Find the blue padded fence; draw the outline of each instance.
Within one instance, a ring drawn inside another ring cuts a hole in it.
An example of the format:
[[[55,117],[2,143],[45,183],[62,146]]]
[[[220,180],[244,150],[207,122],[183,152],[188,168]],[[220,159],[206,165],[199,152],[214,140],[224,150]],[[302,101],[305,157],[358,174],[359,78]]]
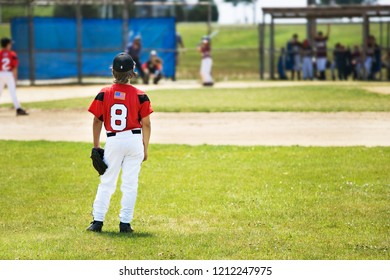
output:
[[[78,77],[77,29],[76,19],[58,18],[33,18],[34,32],[34,71],[36,80]],[[117,53],[122,51],[122,19],[83,19],[81,26],[82,45],[81,58],[81,77],[102,76],[111,76],[110,68],[113,58]],[[172,77],[175,72],[176,31],[174,18],[138,18],[129,20],[129,41],[137,35],[141,36],[142,46],[141,61],[144,62],[148,59],[149,53],[152,49],[157,50],[158,56],[162,58],[164,76]],[[14,43],[14,50],[19,54],[19,79],[29,79],[30,75],[28,18],[16,18],[11,21],[11,32]]]

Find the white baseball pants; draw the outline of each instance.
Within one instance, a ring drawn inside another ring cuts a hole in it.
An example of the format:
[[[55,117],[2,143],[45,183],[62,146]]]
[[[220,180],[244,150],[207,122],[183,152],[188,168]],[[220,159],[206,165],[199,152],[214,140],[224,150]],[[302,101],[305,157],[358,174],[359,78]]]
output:
[[[212,58],[208,57],[204,58],[202,58],[201,65],[200,73],[203,81],[203,83],[213,83],[213,80],[211,75],[212,63]]]
[[[317,71],[322,72],[320,71],[324,71],[326,70],[326,66],[327,58],[325,57],[321,57],[316,59]]]
[[[107,137],[104,155],[104,160],[108,166],[106,172],[100,177],[101,181],[99,185],[93,207],[93,216],[95,221],[103,221],[108,210],[111,197],[115,191],[118,177],[120,171],[122,168],[122,181],[121,188],[122,194],[120,216],[120,222],[125,223],[130,223],[133,217],[138,187],[138,178],[144,156],[144,150],[142,134],[133,134],[131,130],[117,133],[115,136]]]
[[[301,69],[301,56],[299,54],[295,54],[294,57],[294,65],[293,70],[298,71],[302,70]]]
[[[6,84],[13,102],[15,109],[17,109],[21,107],[16,95],[16,85],[14,77],[12,72],[8,71],[0,71],[0,97],[1,95],[1,94],[5,84]]]
[[[313,69],[312,58],[310,57],[304,57],[303,60],[302,68],[303,72],[303,78],[304,80],[308,79],[312,79],[313,77]]]
[[[365,63],[364,61],[365,73],[365,78],[367,79],[370,75],[372,71],[373,59],[374,58],[370,56],[366,56]]]

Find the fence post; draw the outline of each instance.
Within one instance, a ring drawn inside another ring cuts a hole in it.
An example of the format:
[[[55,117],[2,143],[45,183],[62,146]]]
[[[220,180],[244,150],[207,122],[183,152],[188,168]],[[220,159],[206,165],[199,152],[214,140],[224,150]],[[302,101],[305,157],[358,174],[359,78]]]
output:
[[[76,8],[76,24],[77,40],[76,38],[77,46],[77,75],[78,83],[82,85],[82,16],[80,0],[78,0],[78,2]]]
[[[124,0],[124,4],[122,18],[122,49],[125,50],[127,46],[128,41],[129,25],[128,26],[129,19],[129,15],[128,11],[129,5],[128,0]]]
[[[30,1],[28,8],[28,38],[29,52],[28,50],[29,58],[29,71],[30,81],[31,85],[34,85],[36,76],[35,75],[35,53],[34,26],[33,5]]]
[[[275,53],[274,46],[274,19],[272,15],[271,14],[270,32],[270,70],[269,68],[270,74],[270,79],[272,80],[275,78],[274,73],[274,57]]]

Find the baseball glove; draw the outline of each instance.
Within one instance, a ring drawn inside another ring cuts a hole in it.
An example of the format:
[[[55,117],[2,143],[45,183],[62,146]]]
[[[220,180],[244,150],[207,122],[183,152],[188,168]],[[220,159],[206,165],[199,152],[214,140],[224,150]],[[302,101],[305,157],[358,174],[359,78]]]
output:
[[[103,161],[104,155],[104,149],[98,148],[92,148],[91,156],[90,157],[92,160],[93,167],[96,169],[99,174],[99,175],[103,175],[108,167],[106,163]]]

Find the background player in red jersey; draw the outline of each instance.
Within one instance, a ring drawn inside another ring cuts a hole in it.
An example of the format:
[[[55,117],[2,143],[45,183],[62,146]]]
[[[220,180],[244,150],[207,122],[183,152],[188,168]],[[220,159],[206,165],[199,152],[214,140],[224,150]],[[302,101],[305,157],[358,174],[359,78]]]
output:
[[[14,106],[16,110],[16,115],[28,115],[26,111],[22,109],[16,95],[16,87],[17,73],[18,61],[17,54],[12,50],[12,40],[8,38],[2,38],[1,40],[0,61],[0,97],[5,84],[6,84],[10,93]]]
[[[136,76],[134,70],[135,64],[131,56],[126,53],[120,53],[114,58],[112,72],[115,80],[113,85],[103,88],[89,107],[89,111],[94,115],[93,124],[93,140],[94,148],[100,148],[100,135],[103,123],[107,132],[107,139],[104,152],[104,161],[109,167],[100,178],[101,179],[93,206],[93,213],[94,220],[86,230],[100,232],[102,228],[104,219],[109,207],[110,199],[116,188],[116,184],[119,173],[122,168],[122,182],[121,189],[122,193],[119,230],[123,232],[132,233],[132,229],[130,223],[132,219],[137,195],[138,179],[142,161],[148,160],[148,148],[151,131],[150,115],[153,111],[148,96],[140,90],[129,84],[130,79]]]

